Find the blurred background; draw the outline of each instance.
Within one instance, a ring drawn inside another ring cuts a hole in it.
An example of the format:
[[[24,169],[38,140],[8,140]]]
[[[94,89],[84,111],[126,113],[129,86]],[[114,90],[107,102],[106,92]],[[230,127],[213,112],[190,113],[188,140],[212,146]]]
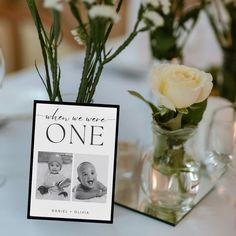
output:
[[[36,59],[39,64],[41,61],[41,55],[39,43],[35,27],[25,0],[0,0],[0,45],[3,49],[6,59],[7,73],[14,72],[23,68],[33,66]],[[126,35],[130,30],[136,18],[137,10],[140,1],[136,0],[124,0],[121,13],[121,19],[118,24],[116,24],[113,30],[113,39]],[[82,49],[75,41],[71,35],[70,32],[76,25],[67,8],[65,8],[62,14],[63,28],[63,40],[59,48],[59,52],[61,57],[68,55],[76,50],[80,50]],[[199,31],[197,26],[195,31],[191,36],[192,39],[188,41],[190,45],[186,45],[185,50],[190,50],[190,52],[199,54],[203,51],[204,57],[202,61],[194,62],[202,67],[202,66],[208,58],[207,53],[213,46],[211,42],[213,35],[209,35],[210,31],[202,34]],[[147,33],[139,35],[136,40],[132,43],[131,48],[135,44],[136,49],[142,51],[142,55],[146,60],[150,53],[149,50],[140,49],[143,48],[148,49],[148,38]],[[44,23],[49,25],[50,21],[49,11],[41,6],[40,11]],[[219,58],[215,57],[210,58],[215,64],[220,63]],[[190,6],[198,2],[198,0],[187,0],[187,2]],[[187,55],[186,61],[187,59],[190,65],[194,59],[194,55],[191,55],[191,61],[189,61]],[[217,46],[210,51],[219,51]],[[198,23],[201,29],[202,25],[201,18]],[[38,0],[38,4],[42,5],[43,0]],[[197,39],[198,43],[196,44],[195,38],[196,34],[198,35]],[[201,48],[197,48],[195,47],[201,43]],[[209,40],[206,42],[206,38]]]
[[[25,0],[0,0],[0,47],[2,47],[5,56],[6,64],[6,72],[8,73],[20,70],[24,68],[33,66],[35,62],[40,63],[42,59],[37,33]],[[82,49],[73,38],[70,32],[76,25],[74,20],[69,13],[68,9],[65,8],[62,15],[63,27],[63,40],[59,48],[59,53],[60,57],[70,54],[76,50],[80,50]],[[127,18],[128,6],[130,2],[129,0],[125,0],[123,6],[121,19],[113,31],[113,37],[118,37],[124,35],[127,30]],[[49,11],[42,7],[42,0],[38,0],[38,4],[41,5],[40,10],[41,16],[47,26],[50,22]]]
[[[0,46],[3,50],[6,62],[6,72],[7,74],[21,70],[25,68],[32,67],[35,63],[40,64],[42,61],[41,51],[35,27],[25,0],[0,0]],[[222,74],[218,73],[223,61],[227,62],[227,68],[234,77],[236,67],[231,63],[236,57],[236,50],[231,50],[232,48],[225,50],[224,45],[222,46],[217,39],[217,34],[211,24],[204,10],[201,10],[198,18],[184,46],[181,50],[183,64],[196,67],[213,73],[216,82],[218,79],[222,85]],[[153,58],[150,43],[150,33],[146,32],[138,35],[124,52],[115,60],[119,67],[127,70],[127,65],[131,66],[130,72],[133,67],[146,69],[150,66],[150,62]],[[131,31],[135,21],[140,0],[124,0],[121,11],[121,19],[113,29],[111,39],[117,41],[125,37]],[[59,59],[83,49],[74,39],[70,31],[77,26],[66,4],[65,4],[62,14],[62,27],[63,39],[59,48]],[[50,12],[42,6],[43,0],[36,0],[40,8],[40,13],[45,25],[50,25]],[[185,8],[196,9],[202,0],[183,0]],[[226,91],[219,93],[233,102],[236,95],[227,96],[229,88]],[[234,79],[228,79],[227,85],[230,89],[236,87]],[[233,4],[233,12],[232,19],[236,18],[236,6]],[[218,93],[219,88],[214,90],[214,94],[218,95]],[[160,38],[156,41],[161,45]],[[235,94],[235,89],[229,92]],[[214,1],[216,2],[224,3],[220,0]],[[212,11],[212,15],[218,12]],[[175,13],[175,17],[178,17],[178,13]],[[176,0],[176,2],[182,2],[180,0]]]

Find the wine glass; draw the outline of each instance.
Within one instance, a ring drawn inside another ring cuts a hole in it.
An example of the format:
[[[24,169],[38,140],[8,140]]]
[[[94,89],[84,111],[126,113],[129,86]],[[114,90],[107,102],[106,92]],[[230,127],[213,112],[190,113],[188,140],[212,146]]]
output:
[[[3,79],[5,75],[5,62],[2,49],[0,47],[0,89],[2,86]],[[5,180],[5,176],[3,176],[0,172],[0,187],[4,184],[6,179]]]
[[[208,147],[208,153],[206,165],[209,175],[215,184],[218,195],[223,199],[226,204],[229,204],[229,207],[232,208],[233,215],[232,218],[236,224],[236,176],[236,103],[223,106],[214,110],[211,121],[209,126]]]
[[[236,104],[228,104],[215,109],[212,115],[211,121],[209,125],[209,129],[207,141],[207,156],[205,161],[205,165],[208,173],[214,183],[223,175],[227,168],[228,164],[232,162],[235,143],[236,123]]]

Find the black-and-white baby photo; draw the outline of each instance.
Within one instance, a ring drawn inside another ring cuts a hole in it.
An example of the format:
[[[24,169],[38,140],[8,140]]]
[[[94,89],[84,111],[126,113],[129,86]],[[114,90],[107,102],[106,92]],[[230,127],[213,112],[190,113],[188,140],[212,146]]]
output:
[[[107,156],[93,155],[89,155],[75,154],[74,161],[74,165],[73,188],[73,195],[72,200],[75,201],[98,202],[103,203],[106,203],[107,189],[106,182],[107,184],[107,178],[108,158]]]
[[[39,152],[38,153],[37,179],[36,194],[36,198],[46,200],[63,200],[70,201],[71,187],[72,163],[73,153]]]

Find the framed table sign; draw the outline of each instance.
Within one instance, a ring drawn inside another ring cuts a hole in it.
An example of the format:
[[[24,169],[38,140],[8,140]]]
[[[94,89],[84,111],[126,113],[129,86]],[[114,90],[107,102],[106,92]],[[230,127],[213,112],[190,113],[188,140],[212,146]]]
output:
[[[114,191],[114,183],[116,158],[118,127],[119,106],[115,105],[87,104],[63,103],[40,101],[34,101],[34,108],[31,159],[28,207],[28,219],[70,220],[95,222],[112,223],[113,219]]]

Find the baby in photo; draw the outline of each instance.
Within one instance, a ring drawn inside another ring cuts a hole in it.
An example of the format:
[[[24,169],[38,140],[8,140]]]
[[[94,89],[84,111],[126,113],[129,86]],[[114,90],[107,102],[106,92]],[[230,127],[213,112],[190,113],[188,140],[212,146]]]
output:
[[[73,190],[76,199],[89,199],[97,197],[101,197],[105,195],[107,192],[107,188],[101,183],[97,180],[97,175],[96,170],[93,164],[89,162],[83,162],[78,166],[77,170],[78,178],[77,178],[80,183],[76,186],[75,186]]]
[[[58,154],[54,154],[49,157],[48,164],[48,171],[44,177],[43,185],[39,186],[38,189],[41,195],[50,194],[57,196],[66,197],[68,196],[68,193],[63,189],[69,187],[71,183],[71,180],[60,173],[62,169],[63,165],[63,161],[62,157]]]

